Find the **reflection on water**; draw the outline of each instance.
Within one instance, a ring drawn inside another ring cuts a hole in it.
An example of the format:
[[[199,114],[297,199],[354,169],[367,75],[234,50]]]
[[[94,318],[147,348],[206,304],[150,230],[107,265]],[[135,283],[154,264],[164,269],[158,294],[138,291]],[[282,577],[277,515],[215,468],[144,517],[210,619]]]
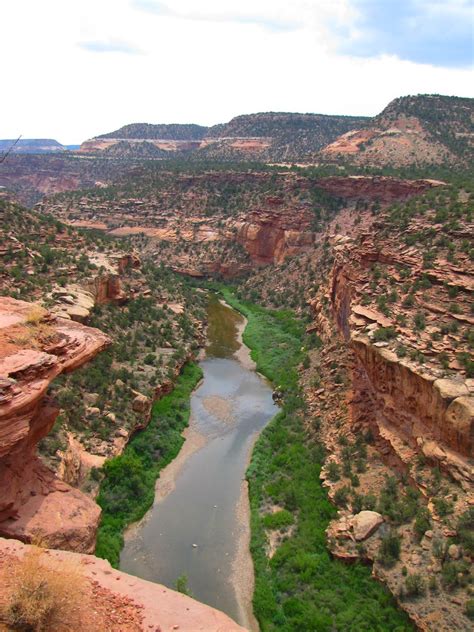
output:
[[[206,348],[206,356],[209,358],[230,358],[240,348],[240,344],[238,340],[238,326],[243,322],[243,318],[240,313],[224,305],[212,294],[209,302],[208,309],[208,338]]]
[[[200,364],[204,374],[203,382],[191,397],[191,413],[196,430],[207,438],[206,444],[188,458],[177,476],[174,489],[162,500],[155,503],[147,518],[127,542],[121,556],[121,570],[174,587],[177,577],[186,573],[191,593],[199,600],[221,609],[238,621],[242,619],[230,578],[238,537],[238,525],[236,511],[252,438],[256,431],[260,431],[277,411],[269,385],[254,372],[243,367],[232,355],[241,347],[238,341],[238,327],[243,321],[242,316],[230,308],[222,304],[213,295],[209,302],[208,314],[209,324],[206,357]]]

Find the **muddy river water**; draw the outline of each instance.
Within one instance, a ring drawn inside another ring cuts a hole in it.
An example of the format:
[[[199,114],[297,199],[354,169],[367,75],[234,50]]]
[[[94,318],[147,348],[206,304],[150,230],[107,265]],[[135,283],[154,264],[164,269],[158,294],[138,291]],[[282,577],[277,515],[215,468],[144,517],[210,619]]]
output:
[[[142,521],[128,531],[120,565],[121,570],[174,588],[179,576],[186,575],[189,589],[194,597],[225,612],[243,625],[254,628],[251,612],[253,574],[248,546],[249,528],[248,507],[244,477],[252,445],[258,433],[277,412],[270,385],[253,369],[247,349],[240,340],[245,321],[238,313],[211,295],[208,310],[208,341],[204,356],[200,363],[205,377],[192,395],[190,427],[185,431],[186,440],[178,458],[163,471],[157,483],[154,505]]]

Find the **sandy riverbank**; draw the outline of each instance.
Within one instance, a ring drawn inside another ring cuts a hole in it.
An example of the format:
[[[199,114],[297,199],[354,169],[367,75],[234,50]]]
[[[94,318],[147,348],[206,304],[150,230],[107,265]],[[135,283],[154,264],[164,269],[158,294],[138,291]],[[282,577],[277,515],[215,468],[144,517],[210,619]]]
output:
[[[259,632],[259,626],[258,622],[254,615],[252,602],[254,590],[255,577],[252,557],[250,551],[250,541],[251,535],[250,518],[250,506],[247,480],[243,479],[241,485],[241,489],[238,503],[236,508],[237,528],[238,537],[236,553],[232,563],[232,583],[235,588],[236,597],[240,612],[241,622],[250,632]],[[254,433],[248,455],[247,466],[249,464],[254,445],[258,437],[258,433]]]

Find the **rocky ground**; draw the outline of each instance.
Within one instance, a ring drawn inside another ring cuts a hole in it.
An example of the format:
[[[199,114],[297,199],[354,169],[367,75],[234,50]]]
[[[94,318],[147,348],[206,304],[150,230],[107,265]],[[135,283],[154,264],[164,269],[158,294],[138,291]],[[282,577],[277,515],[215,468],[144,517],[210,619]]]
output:
[[[22,591],[21,586],[31,586],[33,591],[42,585],[44,593],[37,603],[37,608],[51,597],[55,598],[54,607],[44,615],[43,628],[66,632],[79,627],[87,632],[110,632],[118,630],[129,632],[149,631],[164,632],[175,630],[186,632],[236,632],[244,630],[223,613],[161,585],[143,580],[112,569],[107,562],[96,557],[63,551],[41,549],[23,544],[15,540],[0,539],[0,577],[3,589],[0,598],[0,631],[13,629],[6,623],[11,615],[10,604],[16,604],[16,613],[29,610],[25,607],[34,600],[34,591],[27,597]],[[19,587],[16,579],[20,574],[22,582]],[[63,580],[58,583],[54,581],[52,575]],[[62,600],[68,600],[67,607]],[[46,577],[48,583],[44,587]]]

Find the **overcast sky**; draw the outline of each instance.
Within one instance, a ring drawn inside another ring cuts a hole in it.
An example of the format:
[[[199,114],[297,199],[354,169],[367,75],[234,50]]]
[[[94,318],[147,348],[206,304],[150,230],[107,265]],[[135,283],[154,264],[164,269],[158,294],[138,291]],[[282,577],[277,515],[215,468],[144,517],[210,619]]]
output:
[[[200,0],[0,0],[1,99],[0,104],[0,138],[54,138],[63,143],[73,144],[132,122],[213,124],[227,121],[235,115],[263,111],[283,111],[375,115],[394,97],[425,92],[474,97],[473,52],[473,0]]]

